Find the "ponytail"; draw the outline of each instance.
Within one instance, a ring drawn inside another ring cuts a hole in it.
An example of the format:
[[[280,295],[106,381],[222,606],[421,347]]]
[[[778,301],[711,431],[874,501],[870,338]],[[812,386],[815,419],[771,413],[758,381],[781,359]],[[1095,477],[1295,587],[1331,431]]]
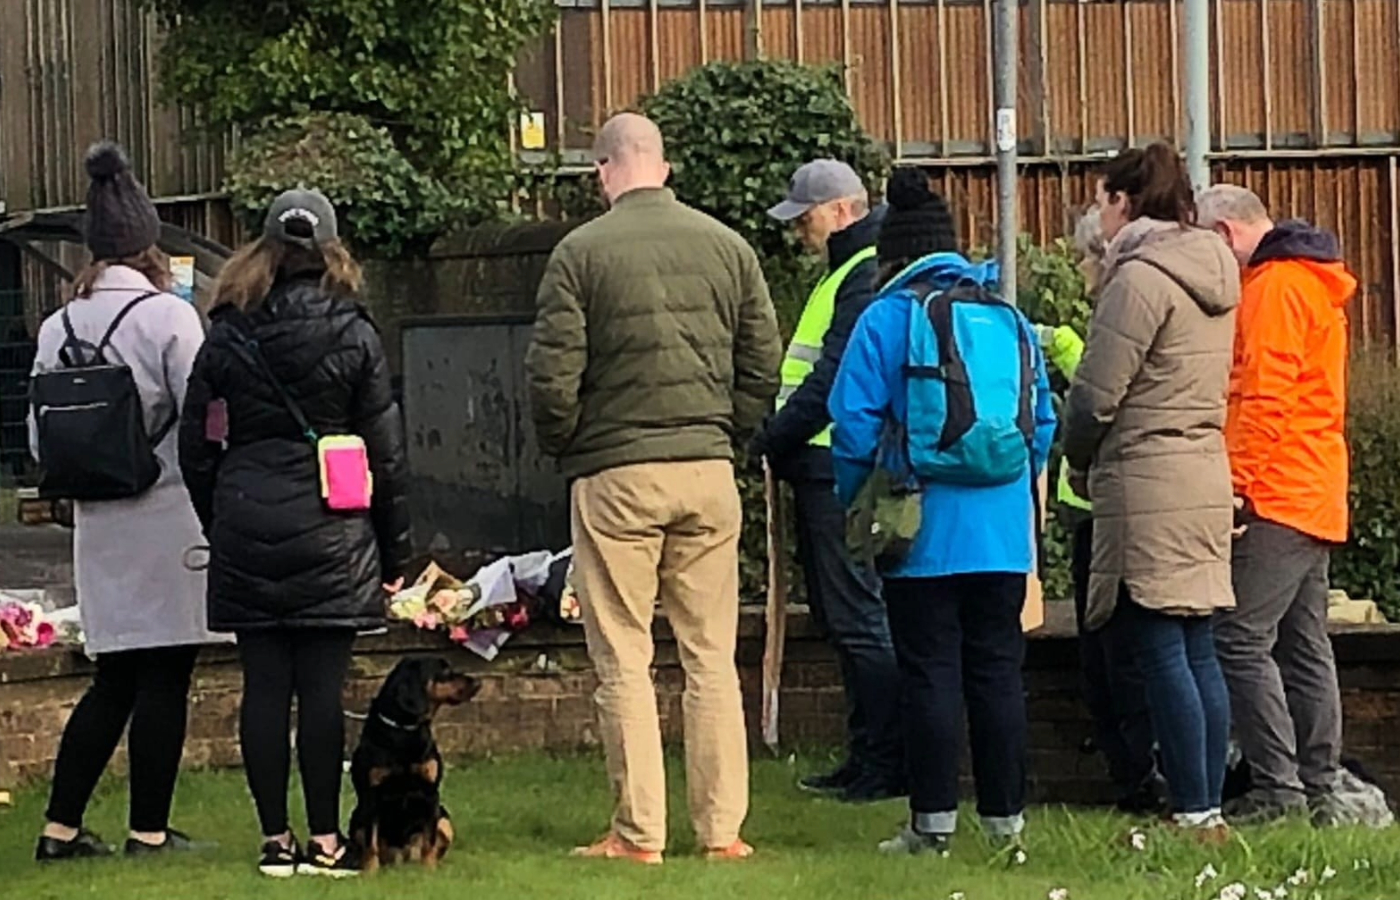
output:
[[[1103,165],[1100,171],[1104,190],[1111,194],[1124,194],[1128,200],[1129,219],[1147,218],[1190,226],[1196,222],[1194,195],[1184,163],[1174,148],[1163,142],[1156,142],[1143,149],[1129,149]]]

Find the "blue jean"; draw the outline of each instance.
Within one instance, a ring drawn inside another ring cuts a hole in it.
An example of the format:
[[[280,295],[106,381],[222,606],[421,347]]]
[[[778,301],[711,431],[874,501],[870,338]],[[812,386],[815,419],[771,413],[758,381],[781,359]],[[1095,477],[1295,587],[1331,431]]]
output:
[[[1124,640],[1129,641],[1146,685],[1151,716],[1174,809],[1176,813],[1198,813],[1220,809],[1227,761],[1230,721],[1229,695],[1216,654],[1211,618],[1169,615],[1135,604],[1125,588],[1121,591],[1113,625]]]

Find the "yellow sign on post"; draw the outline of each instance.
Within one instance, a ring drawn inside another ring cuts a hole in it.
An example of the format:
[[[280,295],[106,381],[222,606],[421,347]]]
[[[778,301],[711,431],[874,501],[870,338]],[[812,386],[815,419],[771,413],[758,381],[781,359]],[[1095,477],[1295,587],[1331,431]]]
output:
[[[546,149],[545,116],[543,112],[530,111],[521,113],[520,120],[520,149],[528,151],[537,151]]]

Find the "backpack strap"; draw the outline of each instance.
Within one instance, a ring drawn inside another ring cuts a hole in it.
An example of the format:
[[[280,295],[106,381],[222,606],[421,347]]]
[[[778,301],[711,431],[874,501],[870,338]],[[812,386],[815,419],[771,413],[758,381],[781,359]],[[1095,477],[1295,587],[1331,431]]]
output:
[[[911,286],[916,295],[915,314],[926,316],[934,333],[939,357],[939,366],[905,366],[905,373],[908,378],[932,378],[944,382],[946,395],[946,413],[938,444],[938,451],[946,451],[965,435],[976,422],[976,406],[966,365],[955,340],[952,320],[954,304],[960,302],[985,303],[1003,303],[982,287],[970,282],[964,282],[940,292],[930,283],[917,283]]]
[[[105,353],[117,329],[130,312],[138,305],[148,299],[159,294],[159,291],[149,291],[139,295],[123,306],[109,324],[100,341],[95,345],[78,337],[72,323],[70,315],[70,305],[65,305],[61,315],[66,334],[66,338],[59,351],[60,362],[67,368],[107,364]],[[81,352],[82,356],[75,356],[74,350]]]
[[[317,444],[319,436],[307,418],[299,405],[272,371],[261,352],[257,340],[247,338],[236,326],[230,329],[233,335],[232,351],[250,368],[261,373],[272,385],[286,408],[302,431],[303,435],[313,446]]]

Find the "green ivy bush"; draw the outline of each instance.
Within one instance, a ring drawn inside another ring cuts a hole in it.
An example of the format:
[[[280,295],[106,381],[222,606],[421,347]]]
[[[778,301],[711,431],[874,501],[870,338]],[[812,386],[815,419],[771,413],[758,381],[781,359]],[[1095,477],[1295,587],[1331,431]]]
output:
[[[324,192],[336,207],[343,235],[356,251],[390,258],[422,253],[464,208],[463,202],[440,181],[414,167],[400,151],[386,130],[359,116],[342,113],[315,113],[274,123],[247,140],[229,163],[226,187],[234,212],[251,232],[257,233],[270,203],[282,190],[300,185],[317,187]]]
[[[1349,379],[1348,437],[1353,468],[1350,489],[1351,537],[1346,546],[1332,556],[1332,583],[1355,598],[1376,600],[1390,621],[1400,621],[1400,373],[1391,350],[1363,350],[1353,357]]]
[[[546,32],[556,12],[553,0],[218,0],[138,0],[157,14],[165,33],[165,50],[159,56],[161,86],[166,98],[197,109],[211,129],[234,129],[258,143],[258,152],[242,154],[231,169],[230,190],[239,189],[244,198],[277,180],[263,162],[286,154],[301,164],[305,147],[271,147],[274,135],[297,144],[317,132],[294,126],[326,115],[340,144],[318,151],[323,160],[309,167],[323,180],[313,184],[331,196],[353,196],[366,203],[353,214],[362,247],[387,257],[421,246],[458,218],[468,224],[502,215],[515,181],[508,131],[523,104],[510,90],[509,78],[523,49]],[[295,186],[295,170],[277,189]]]

